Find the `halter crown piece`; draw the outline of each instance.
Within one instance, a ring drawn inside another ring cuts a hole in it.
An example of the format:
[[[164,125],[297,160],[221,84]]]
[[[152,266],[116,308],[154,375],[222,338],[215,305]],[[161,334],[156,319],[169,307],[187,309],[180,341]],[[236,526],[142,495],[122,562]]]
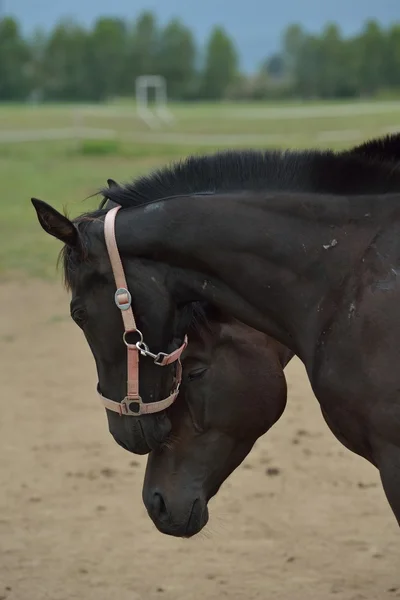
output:
[[[110,400],[98,392],[104,406],[108,409],[121,415],[138,416],[160,412],[172,405],[178,395],[182,377],[181,355],[188,343],[187,335],[180,348],[169,354],[163,353],[153,354],[143,340],[143,335],[137,327],[131,305],[132,299],[127,284],[115,236],[115,220],[117,212],[122,207],[118,205],[107,212],[104,224],[105,239],[117,289],[115,293],[115,303],[121,311],[124,327],[123,340],[127,348],[127,394],[121,402]],[[177,361],[173,390],[167,398],[156,402],[144,403],[139,394],[139,353],[152,359],[157,366],[167,366]],[[139,341],[131,345],[126,339],[129,333],[136,333],[139,337]]]

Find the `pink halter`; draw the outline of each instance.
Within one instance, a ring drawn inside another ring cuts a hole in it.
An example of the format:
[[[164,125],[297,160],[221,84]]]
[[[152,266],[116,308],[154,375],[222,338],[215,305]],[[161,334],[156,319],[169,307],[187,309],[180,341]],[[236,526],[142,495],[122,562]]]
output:
[[[115,237],[115,218],[120,206],[116,206],[107,212],[104,225],[105,239],[117,289],[115,295],[115,303],[121,311],[124,327],[123,340],[127,348],[127,395],[120,403],[106,398],[99,393],[100,398],[106,408],[121,415],[137,416],[159,412],[169,407],[175,400],[178,394],[182,376],[181,355],[188,344],[187,335],[181,347],[169,354],[161,353],[153,354],[143,340],[143,335],[137,327],[131,306],[132,299],[127,284]],[[139,353],[153,359],[154,363],[160,366],[165,366],[177,362],[174,386],[173,390],[169,396],[161,401],[144,404],[139,394]],[[127,333],[136,333],[141,339],[134,344],[128,344],[126,337]]]

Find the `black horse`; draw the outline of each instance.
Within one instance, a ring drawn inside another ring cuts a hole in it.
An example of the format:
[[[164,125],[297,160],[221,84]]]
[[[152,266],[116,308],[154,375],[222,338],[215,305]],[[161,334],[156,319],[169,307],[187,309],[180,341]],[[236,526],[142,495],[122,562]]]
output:
[[[172,424],[172,432],[167,441],[149,454],[143,489],[143,499],[150,517],[161,532],[171,535],[188,537],[198,533],[208,521],[208,502],[232,472],[246,457],[259,437],[267,432],[280,418],[286,406],[287,388],[283,370],[294,354],[270,337],[223,315],[212,307],[207,306],[202,321],[191,324],[188,332],[189,344],[183,356],[183,382],[178,399],[167,412]]]
[[[195,159],[140,180],[134,186],[116,186],[103,193],[127,209],[122,212],[117,227],[117,241],[123,255],[138,318],[149,345],[158,350],[179,342],[189,325],[192,301],[203,298],[244,322],[275,337],[302,358],[328,424],[343,443],[378,466],[392,507],[398,517],[397,452],[397,408],[390,385],[378,402],[374,388],[388,369],[381,360],[376,371],[368,371],[381,351],[379,344],[367,350],[368,360],[355,352],[369,335],[377,343],[385,334],[392,358],[395,351],[392,340],[395,314],[384,314],[380,303],[391,300],[396,291],[396,268],[384,279],[379,279],[380,270],[396,251],[396,244],[387,234],[396,224],[397,195],[375,196],[399,190],[400,178],[393,164],[368,158],[365,145],[357,152],[338,154],[318,152],[263,153],[232,153]],[[46,204],[35,201],[40,221],[46,230],[66,243],[65,262],[67,279],[73,290],[75,310],[96,358],[101,389],[111,397],[120,397],[124,381],[123,348],[116,334],[121,328],[116,310],[111,308],[112,280],[104,249],[101,218],[105,211],[85,216],[74,224]],[[135,420],[109,415],[110,429],[118,441],[133,451],[143,451],[143,446],[157,447],[170,429],[166,415],[148,416]],[[145,360],[141,387],[152,402],[165,392],[166,376]],[[183,196],[157,202],[161,196],[187,193],[190,198]],[[370,323],[371,309],[379,324]],[[317,193],[296,193],[292,190],[309,190]],[[359,275],[351,271],[357,264]],[[353,368],[345,361],[353,359]],[[277,190],[271,194],[260,190]]]

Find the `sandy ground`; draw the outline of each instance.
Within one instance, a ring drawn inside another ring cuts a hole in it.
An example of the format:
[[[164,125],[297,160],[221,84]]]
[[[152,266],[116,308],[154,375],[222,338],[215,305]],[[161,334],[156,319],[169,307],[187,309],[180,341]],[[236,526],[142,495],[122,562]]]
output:
[[[60,285],[30,282],[22,284],[5,283],[0,286],[0,335],[2,402],[0,437],[0,600],[153,600],[256,599],[291,600],[330,599],[351,600],[400,598],[400,533],[381,489],[377,472],[367,462],[345,450],[326,428],[300,363],[294,360],[287,369],[291,395],[286,413],[278,425],[259,442],[244,464],[228,480],[210,506],[212,515],[206,532],[190,540],[179,540],[160,535],[148,517],[140,498],[145,458],[135,457],[120,449],[108,434],[105,415],[95,396],[95,366],[82,335],[69,319],[67,297]],[[276,476],[267,475],[268,467],[280,470]]]

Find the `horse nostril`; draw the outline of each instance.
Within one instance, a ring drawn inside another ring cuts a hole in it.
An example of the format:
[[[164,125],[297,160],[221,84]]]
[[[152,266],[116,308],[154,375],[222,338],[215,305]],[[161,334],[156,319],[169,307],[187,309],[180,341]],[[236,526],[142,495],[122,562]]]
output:
[[[153,513],[154,517],[160,520],[164,520],[166,519],[168,515],[166,505],[163,497],[160,493],[156,492],[155,492],[153,496],[153,503],[152,509],[153,507]]]

